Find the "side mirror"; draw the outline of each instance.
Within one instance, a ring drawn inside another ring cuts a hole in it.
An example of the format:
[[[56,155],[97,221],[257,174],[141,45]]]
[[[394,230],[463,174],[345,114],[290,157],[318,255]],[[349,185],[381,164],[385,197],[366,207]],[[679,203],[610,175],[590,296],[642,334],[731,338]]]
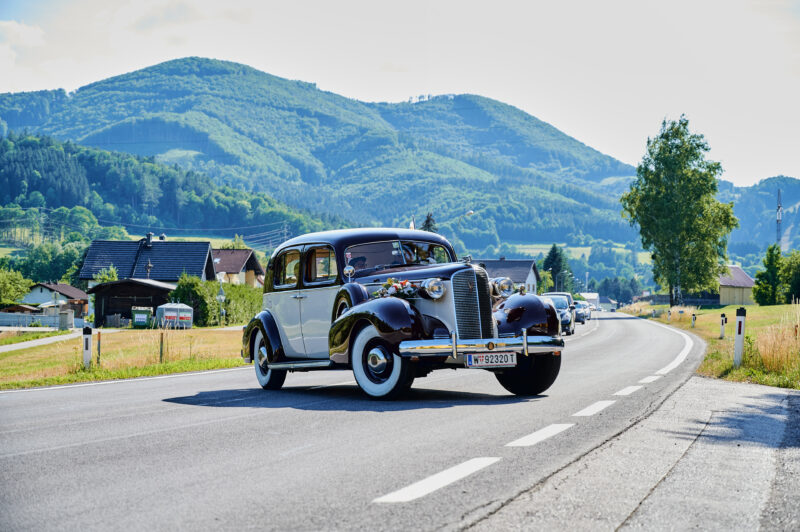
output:
[[[570,305],[570,310],[575,310],[576,306],[574,305]]]
[[[355,268],[351,265],[346,265],[343,270],[343,274],[347,277],[349,283],[351,280],[355,272]]]

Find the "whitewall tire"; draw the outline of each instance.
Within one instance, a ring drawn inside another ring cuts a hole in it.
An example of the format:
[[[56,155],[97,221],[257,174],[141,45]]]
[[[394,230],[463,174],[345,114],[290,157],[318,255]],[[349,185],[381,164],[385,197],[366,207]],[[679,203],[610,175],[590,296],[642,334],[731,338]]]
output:
[[[355,379],[360,388],[369,396],[376,399],[391,399],[406,391],[411,385],[413,381],[413,369],[410,362],[393,353],[390,347],[383,341],[374,326],[370,325],[359,332],[353,344],[351,362]]]
[[[281,388],[286,378],[286,371],[279,371],[270,369],[266,367],[266,362],[260,348],[264,347],[269,351],[269,346],[267,346],[261,330],[258,330],[253,342],[253,350],[252,355],[256,377],[261,387],[266,390],[276,390]]]

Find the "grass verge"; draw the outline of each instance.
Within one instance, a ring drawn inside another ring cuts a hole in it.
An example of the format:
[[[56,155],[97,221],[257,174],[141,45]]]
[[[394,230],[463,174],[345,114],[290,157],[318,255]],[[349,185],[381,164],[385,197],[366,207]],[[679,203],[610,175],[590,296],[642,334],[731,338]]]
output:
[[[619,310],[627,313],[651,319],[693,332],[704,339],[708,345],[705,357],[696,372],[702,375],[734,381],[754,383],[778,387],[800,389],[800,305],[747,306],[742,365],[734,368],[734,331],[737,305],[707,309],[697,309],[693,307],[673,307],[668,317],[667,308],[655,308],[645,304],[634,304]],[[720,325],[723,312],[728,318],[724,339],[720,339]],[[695,328],[690,325],[693,312],[696,316]],[[656,310],[656,318],[651,316]]]
[[[40,332],[36,331],[31,332],[25,331],[4,331],[0,333],[0,346],[14,344],[27,341],[56,336],[69,334],[73,331],[44,331]]]
[[[65,340],[42,346],[0,353],[0,389],[11,389],[95,381],[121,379],[236,367],[244,364],[240,355],[241,331],[229,331],[218,329],[192,329],[188,330],[126,330],[111,334],[101,334],[101,359],[97,365],[97,335],[92,338],[92,368],[84,369],[82,362],[82,338],[76,338]],[[161,346],[163,333],[163,356]]]

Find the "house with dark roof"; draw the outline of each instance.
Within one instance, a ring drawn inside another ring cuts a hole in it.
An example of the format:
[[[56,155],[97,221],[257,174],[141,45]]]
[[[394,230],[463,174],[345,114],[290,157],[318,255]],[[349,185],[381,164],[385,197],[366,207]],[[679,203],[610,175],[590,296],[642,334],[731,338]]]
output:
[[[755,282],[741,267],[734,265],[728,265],[728,275],[721,275],[719,278],[719,305],[744,305],[755,304],[751,293]]]
[[[31,289],[29,293],[24,296],[21,303],[31,305],[37,305],[41,308],[49,306],[71,308],[75,313],[75,317],[82,317],[88,310],[89,297],[87,293],[68,284],[60,283],[36,283]]]
[[[153,240],[151,232],[146,238],[136,241],[93,241],[89,247],[79,275],[79,279],[89,281],[90,287],[94,286],[93,279],[102,270],[114,265],[119,279],[148,279],[165,282],[177,282],[183,273],[198,277],[203,280],[214,280],[216,275],[212,258],[210,242],[174,242],[163,239]]]
[[[245,284],[252,287],[258,287],[263,286],[264,269],[258,261],[254,251],[251,249],[212,249],[212,257],[217,279],[221,282],[236,284]]]
[[[526,292],[535,294],[541,279],[535,260],[527,259],[508,259],[501,257],[497,260],[489,259],[476,259],[475,262],[483,266],[490,278],[503,277],[509,277],[516,285],[524,284]]]

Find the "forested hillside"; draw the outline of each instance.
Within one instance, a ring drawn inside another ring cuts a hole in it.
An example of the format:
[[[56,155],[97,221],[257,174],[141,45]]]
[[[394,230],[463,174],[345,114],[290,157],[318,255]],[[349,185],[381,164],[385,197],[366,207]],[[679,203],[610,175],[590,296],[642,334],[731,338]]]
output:
[[[639,234],[621,219],[618,199],[636,172],[632,167],[600,153],[517,108],[473,94],[418,98],[406,103],[364,103],[317,89],[314,84],[278,78],[239,63],[187,57],[97,82],[69,94],[61,90],[0,95],[0,133],[26,130],[104,149],[138,155],[146,159],[104,154],[67,143],[60,149],[71,154],[51,173],[25,177],[29,192],[40,191],[48,205],[87,205],[102,221],[200,227],[289,219],[298,230],[329,225],[331,219],[315,222],[304,213],[325,213],[339,224],[407,225],[413,215],[419,220],[432,211],[441,231],[459,247],[483,256],[514,252],[513,244],[554,241],[582,245],[622,243],[633,249]],[[800,244],[799,208],[800,181],[784,177],[768,179],[751,188],[720,182],[720,200],[733,201],[740,226],[731,236],[731,253],[737,257],[755,256],[774,240],[775,197],[778,186],[784,194],[784,247]],[[13,201],[22,193],[21,181],[0,191],[2,202]],[[255,206],[249,215],[236,208],[237,201]]]
[[[310,215],[288,207],[264,193],[255,193],[216,184],[206,176],[193,171],[157,163],[151,158],[111,152],[58,141],[51,138],[10,133],[0,141],[0,205],[14,204],[32,208],[85,207],[104,225],[117,225],[141,232],[149,228],[169,231],[170,227],[202,229],[221,236],[231,236],[242,228],[266,224],[285,223],[291,235],[345,225],[341,219],[325,215]]]
[[[252,191],[263,191],[295,207],[338,215],[360,224],[407,225],[411,217],[433,212],[446,235],[458,234],[470,249],[481,250],[507,240],[521,242],[559,240],[582,234],[621,241],[635,239],[635,234],[620,218],[613,184],[624,183],[634,169],[586,146],[516,108],[476,96],[442,96],[410,104],[367,104],[319,90],[312,84],[282,79],[239,64],[196,58],[172,61],[89,85],[69,95],[60,91],[0,95],[0,117],[12,131],[27,129],[97,147],[148,156],[211,176],[217,182]],[[477,214],[465,220],[459,217],[468,209]]]

